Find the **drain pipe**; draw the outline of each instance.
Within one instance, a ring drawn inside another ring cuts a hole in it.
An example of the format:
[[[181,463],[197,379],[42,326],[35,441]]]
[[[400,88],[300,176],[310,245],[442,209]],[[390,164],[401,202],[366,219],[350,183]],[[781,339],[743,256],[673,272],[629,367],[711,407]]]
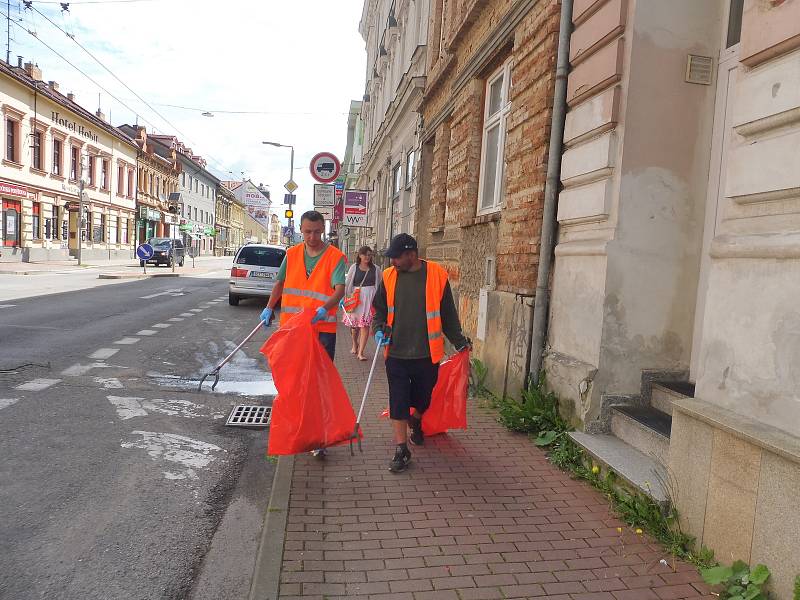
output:
[[[567,81],[569,68],[569,47],[572,28],[573,0],[561,0],[561,7],[553,108],[544,198],[543,217],[531,340],[531,357],[528,368],[529,381],[538,384],[543,360],[546,337],[549,297],[549,283],[554,247],[554,239],[557,227],[556,218],[557,195],[559,190],[561,161],[566,108]]]

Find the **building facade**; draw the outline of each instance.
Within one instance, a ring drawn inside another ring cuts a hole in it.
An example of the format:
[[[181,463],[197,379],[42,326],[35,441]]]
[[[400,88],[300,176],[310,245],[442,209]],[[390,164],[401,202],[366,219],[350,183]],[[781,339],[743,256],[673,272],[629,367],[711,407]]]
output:
[[[361,117],[361,110],[362,102],[353,100],[350,104],[348,119],[345,152],[343,156],[341,177],[343,177],[344,189],[358,189],[359,169],[362,160],[364,136],[364,123]],[[340,226],[338,231],[340,242],[340,249],[347,255],[350,260],[355,260],[358,249],[366,243],[368,228]]]
[[[614,458],[605,459],[620,472],[636,461],[663,475],[684,528],[726,564],[738,559],[770,566],[776,597],[787,600],[800,567],[800,520],[795,505],[800,482],[800,314],[797,308],[800,273],[800,1],[739,0],[654,2],[614,0],[575,1],[563,153],[548,346],[545,361],[548,384],[558,393],[565,413],[592,435],[577,433],[576,438],[596,457],[612,446]]]
[[[244,233],[245,211],[243,203],[229,190],[224,186],[220,184],[218,188],[218,193],[222,190],[226,190],[220,193],[228,194],[231,202],[229,246],[235,252],[240,246],[244,244]]]
[[[132,140],[107,122],[101,113],[93,114],[77,104],[72,94],[62,95],[57,82],[43,82],[41,70],[31,63],[14,68],[2,63],[0,67],[0,103],[3,113],[4,148],[0,174],[0,193],[3,217],[0,221],[0,261],[68,260],[78,255],[78,235],[81,235],[81,259],[98,260],[132,258],[135,239],[135,192],[137,148]],[[82,174],[85,180],[83,207],[83,219],[79,218],[79,187]]]
[[[125,124],[118,127],[119,130],[133,139],[138,147],[137,162],[137,182],[135,194],[137,217],[136,236],[138,245],[144,243],[154,237],[175,237],[177,233],[176,205],[170,202],[170,196],[177,192],[178,178],[181,168],[176,151],[166,155],[157,143],[150,139],[145,127],[137,125],[133,126]]]
[[[235,242],[232,230],[231,222],[233,210],[233,204],[236,199],[234,195],[226,188],[222,186],[218,186],[215,190],[216,203],[215,210],[215,236],[216,242],[215,251],[215,255],[220,256],[231,255],[238,246],[234,246]]]
[[[178,212],[176,216],[177,226],[172,228],[176,238],[179,228],[185,245],[194,247],[198,255],[214,255],[216,245],[215,212],[217,201],[216,190],[220,181],[206,169],[207,163],[203,157],[195,154],[192,150],[174,136],[164,135],[151,135],[158,153],[168,158],[175,152],[180,164],[181,170],[178,180],[177,196]]]
[[[365,93],[361,107],[361,118],[364,124],[363,151],[357,183],[358,189],[370,190],[369,219],[370,228],[364,241],[381,253],[393,235],[402,232],[413,233],[416,220],[416,164],[419,147],[420,112],[419,107],[424,89],[427,51],[429,0],[365,0],[359,30],[366,44],[367,56],[367,72]]]
[[[270,213],[269,238],[269,243],[277,245],[280,244],[281,230],[281,226],[280,221],[278,215],[274,213]]]
[[[444,265],[448,271],[465,332],[472,338],[476,354],[489,368],[487,384],[498,393],[517,395],[526,382],[533,300],[536,282],[559,18],[559,3],[545,0],[512,2],[497,0],[459,4],[437,0],[432,3],[429,26],[427,83],[422,104],[423,125],[416,235],[425,256]]]

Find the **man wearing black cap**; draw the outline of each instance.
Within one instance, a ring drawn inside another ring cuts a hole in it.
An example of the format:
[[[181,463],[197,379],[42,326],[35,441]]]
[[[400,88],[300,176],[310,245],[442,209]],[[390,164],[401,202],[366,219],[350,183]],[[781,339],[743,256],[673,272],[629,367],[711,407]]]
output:
[[[374,312],[373,329],[377,345],[385,347],[386,367],[389,389],[389,405],[394,438],[397,447],[389,468],[393,472],[404,471],[408,466],[411,456],[406,443],[410,440],[413,445],[423,445],[422,418],[430,403],[431,394],[437,380],[439,364],[444,356],[444,336],[459,350],[470,346],[470,342],[463,334],[445,269],[436,263],[419,259],[417,241],[412,236],[402,233],[394,237],[384,255],[390,258],[392,266],[385,270],[373,301]],[[407,430],[411,430],[410,439]]]

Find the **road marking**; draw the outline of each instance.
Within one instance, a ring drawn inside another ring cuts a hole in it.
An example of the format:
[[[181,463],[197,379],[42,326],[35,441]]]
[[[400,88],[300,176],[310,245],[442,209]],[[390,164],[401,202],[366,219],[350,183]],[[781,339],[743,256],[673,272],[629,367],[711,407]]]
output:
[[[157,331],[153,330],[152,330],[147,329],[136,332],[136,335],[141,336],[151,336],[157,334]]]
[[[160,324],[155,324],[151,326],[151,327],[159,329],[163,329],[167,328],[171,326],[171,324],[170,324],[158,323]]]
[[[95,377],[94,380],[97,383],[103,386],[104,389],[121,389],[125,386],[116,378],[109,378]]]
[[[190,309],[190,312],[197,313],[203,312],[201,311],[204,309],[200,309],[194,308],[195,309]]]
[[[192,317],[196,315],[193,313],[180,313],[179,316],[182,317]]]
[[[71,366],[60,373],[64,376],[75,377],[84,375],[94,368],[116,368],[127,369],[127,366],[115,365],[110,365],[103,362],[98,362],[87,365],[77,364]]]
[[[60,382],[62,379],[56,379],[38,378],[28,382],[16,386],[14,389],[25,391],[40,391],[48,388]]]
[[[125,337],[121,339],[114,342],[113,341],[114,344],[125,345],[131,345],[136,343],[141,340],[140,339],[135,337]]]
[[[200,410],[206,407],[186,400],[178,399],[156,399],[148,400],[141,397],[123,397],[108,395],[108,400],[116,407],[119,418],[123,420],[147,415],[154,412],[174,416],[179,416],[187,418],[195,418],[205,416],[207,412]]]
[[[178,317],[174,317],[167,320],[170,322],[181,322],[185,319]]]
[[[172,289],[149,295],[141,297],[139,298],[143,299],[150,299],[165,295],[168,295],[174,297],[186,295],[183,292],[183,288],[179,288],[177,289]]]
[[[116,348],[102,348],[89,355],[89,358],[100,360],[103,360],[109,358],[115,354],[120,350]]]
[[[217,458],[211,455],[214,452],[225,452],[225,450],[215,445],[183,436],[174,434],[143,431],[133,431],[132,435],[142,438],[131,442],[123,442],[119,445],[124,448],[145,450],[153,460],[162,460],[177,464],[185,468],[181,473],[163,472],[166,479],[197,479],[196,469],[204,469]]]
[[[14,304],[0,304],[0,308],[9,308],[17,306]]]
[[[118,416],[123,420],[138,417],[147,416],[147,412],[144,410],[139,401],[143,400],[143,398],[137,397],[129,397],[107,396],[108,400],[115,406]]]
[[[20,399],[14,398],[10,399],[0,399],[0,409],[2,409],[12,405],[18,401]]]

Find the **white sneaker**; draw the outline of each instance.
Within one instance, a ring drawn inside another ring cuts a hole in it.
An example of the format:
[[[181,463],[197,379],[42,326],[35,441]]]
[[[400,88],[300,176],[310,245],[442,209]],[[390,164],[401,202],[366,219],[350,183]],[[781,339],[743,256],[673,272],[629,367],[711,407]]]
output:
[[[327,454],[327,450],[324,448],[320,448],[322,449],[318,449],[311,451],[311,455],[316,458],[320,459],[324,459],[325,458]]]

